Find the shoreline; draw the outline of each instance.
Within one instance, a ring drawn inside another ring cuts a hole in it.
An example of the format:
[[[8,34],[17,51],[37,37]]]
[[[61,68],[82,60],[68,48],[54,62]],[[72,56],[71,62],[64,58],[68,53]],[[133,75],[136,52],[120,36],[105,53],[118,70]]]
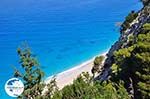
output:
[[[65,86],[73,83],[73,79],[74,80],[83,72],[87,72],[91,75],[92,75],[91,70],[93,66],[93,62],[95,58],[95,57],[100,56],[102,55],[106,57],[107,52],[108,54],[108,49],[107,51],[103,52],[102,53],[97,55],[90,59],[84,62],[69,69],[59,73],[55,75],[50,76],[45,79],[44,81],[47,85],[51,80],[52,78],[56,78],[56,83],[59,89],[61,89]]]

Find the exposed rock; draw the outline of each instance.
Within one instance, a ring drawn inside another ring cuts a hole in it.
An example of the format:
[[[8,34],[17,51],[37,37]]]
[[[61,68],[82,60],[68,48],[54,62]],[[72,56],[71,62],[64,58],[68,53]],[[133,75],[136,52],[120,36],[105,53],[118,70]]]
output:
[[[121,35],[114,45],[113,44],[107,55],[107,59],[105,61],[104,66],[102,71],[96,79],[102,80],[106,80],[108,77],[111,71],[110,67],[111,67],[114,60],[113,57],[113,53],[121,48],[125,48],[128,47],[129,39],[128,41],[129,36],[133,35],[135,37],[138,35],[141,30],[141,29],[143,25],[144,24],[148,22],[150,22],[150,0],[148,0],[146,3],[148,4],[146,5],[138,12],[138,16],[130,23],[130,27],[125,30],[121,33]]]

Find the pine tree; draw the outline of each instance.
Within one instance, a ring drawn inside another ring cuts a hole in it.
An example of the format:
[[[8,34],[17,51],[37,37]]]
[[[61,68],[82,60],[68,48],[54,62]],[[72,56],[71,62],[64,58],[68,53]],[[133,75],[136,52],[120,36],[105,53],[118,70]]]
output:
[[[23,94],[19,97],[17,98],[33,98],[40,97],[41,94],[44,87],[44,84],[42,83],[42,79],[44,75],[44,74],[41,70],[38,63],[37,59],[34,57],[29,48],[25,47],[22,48],[18,48],[17,52],[20,59],[20,61],[19,62],[23,70],[20,70],[24,72],[19,72],[19,70],[15,70],[14,76],[19,78],[22,79],[25,87]]]
[[[141,98],[148,99],[150,96],[150,24],[148,23],[144,25],[142,30],[137,37],[133,38],[135,39],[134,42],[125,48],[120,49],[114,53],[114,57],[115,61],[113,65],[112,66],[112,80],[115,81],[124,80],[126,88],[127,88],[129,93],[132,91],[136,91],[132,93],[134,93],[134,98]],[[132,83],[133,88],[131,91],[130,86]]]

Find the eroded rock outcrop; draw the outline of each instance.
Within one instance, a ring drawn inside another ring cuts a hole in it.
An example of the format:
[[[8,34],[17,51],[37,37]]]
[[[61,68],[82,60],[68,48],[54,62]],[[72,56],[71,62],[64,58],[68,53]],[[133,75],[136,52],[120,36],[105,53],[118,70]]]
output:
[[[118,40],[119,41],[115,41],[117,42],[113,45],[112,46],[109,51],[107,55],[107,59],[105,61],[102,72],[100,74],[96,79],[103,80],[109,79],[108,78],[111,71],[110,67],[112,66],[114,60],[113,55],[114,52],[122,48],[127,48],[129,43],[129,38],[132,34],[133,37],[135,37],[139,34],[142,29],[142,27],[145,23],[149,23],[150,21],[150,0],[146,0],[145,2],[144,0],[144,4],[145,4],[143,8],[138,12],[137,13],[137,17],[130,23],[128,28],[122,31],[121,30],[121,34]]]

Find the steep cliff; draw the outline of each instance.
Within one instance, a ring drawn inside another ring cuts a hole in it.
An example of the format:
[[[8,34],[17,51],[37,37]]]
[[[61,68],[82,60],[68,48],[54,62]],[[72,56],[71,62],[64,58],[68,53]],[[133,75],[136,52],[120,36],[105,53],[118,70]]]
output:
[[[120,33],[121,31],[120,35],[121,34],[118,40],[119,41],[116,41],[114,45],[113,44],[109,51],[107,55],[107,59],[106,59],[104,67],[104,72],[105,70],[109,71],[109,69],[113,62],[113,58],[114,54],[113,53],[118,50],[122,48],[124,48],[128,47],[129,41],[129,39],[131,35],[135,37],[137,37],[137,35],[141,32],[142,28],[142,26],[146,23],[150,23],[150,1],[148,1],[148,4],[143,7],[139,12],[136,12],[137,14],[136,18],[131,22],[129,27],[127,29],[123,30],[121,28]],[[124,21],[123,25],[125,23]]]
[[[112,46],[107,55],[107,59],[105,61],[102,72],[101,71],[100,75],[96,78],[103,81],[108,79],[113,81],[116,82],[120,80],[122,80],[126,83],[124,85],[131,96],[132,98],[139,99],[143,98],[145,99],[149,98],[150,94],[149,95],[150,83],[150,73],[149,75],[150,69],[150,62],[149,64],[150,58],[150,37],[149,39],[150,32],[149,28],[150,24],[150,0],[142,0],[144,5],[142,9],[141,10],[137,12],[131,11],[124,21],[121,26],[120,32],[120,36],[117,42]]]

